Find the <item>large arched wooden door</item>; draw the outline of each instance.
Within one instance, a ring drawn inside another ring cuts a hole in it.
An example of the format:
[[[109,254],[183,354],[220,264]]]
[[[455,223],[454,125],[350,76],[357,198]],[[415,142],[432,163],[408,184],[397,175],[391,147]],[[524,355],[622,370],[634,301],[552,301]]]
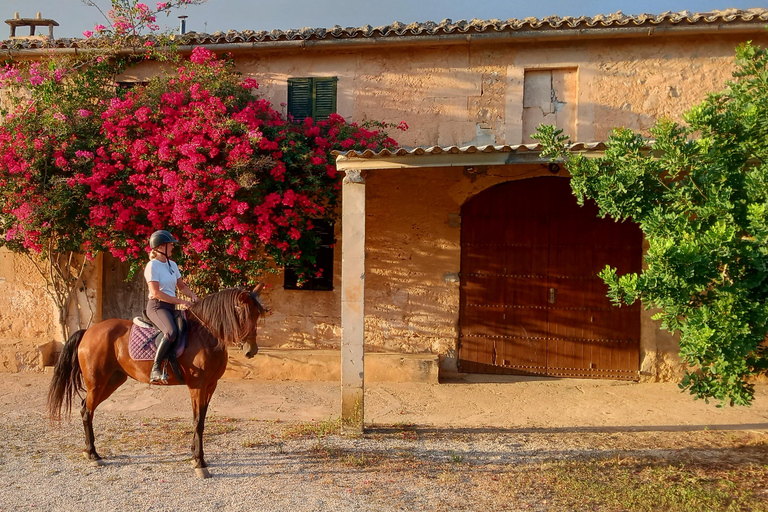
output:
[[[596,274],[607,264],[618,268],[619,273],[640,272],[642,259],[642,234],[634,224],[598,218],[594,203],[579,208],[567,178],[541,177],[504,183],[491,188],[470,199],[462,208],[461,310],[460,315],[459,367],[462,372],[518,374],[621,379],[637,379],[639,366],[640,305],[616,307],[606,298],[607,287]]]

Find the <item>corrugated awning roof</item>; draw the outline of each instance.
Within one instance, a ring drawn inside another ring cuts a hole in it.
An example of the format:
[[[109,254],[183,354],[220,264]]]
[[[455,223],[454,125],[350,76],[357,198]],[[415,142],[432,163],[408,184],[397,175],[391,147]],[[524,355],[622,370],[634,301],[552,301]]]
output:
[[[518,34],[536,37],[557,33],[576,33],[581,36],[608,29],[619,32],[629,29],[644,29],[650,33],[661,28],[687,27],[717,30],[742,26],[761,26],[768,21],[768,8],[754,8],[745,10],[732,9],[700,13],[680,12],[667,12],[659,14],[624,15],[621,11],[607,15],[568,17],[551,16],[539,19],[535,18],[499,20],[462,20],[457,22],[447,19],[439,23],[431,22],[405,24],[400,22],[378,27],[368,25],[361,27],[306,28],[291,30],[217,32],[213,34],[191,32],[176,38],[181,46],[249,44],[254,48],[267,47],[272,43],[287,42],[309,43],[314,42],[333,42],[374,39],[380,41],[419,38],[431,39],[435,36],[510,35]],[[88,48],[93,45],[84,39],[64,39],[49,42],[31,41],[3,41],[0,45],[0,50],[18,50],[44,48]]]
[[[443,147],[439,146],[408,148],[401,148],[394,150],[384,150],[377,152],[371,150],[359,151],[333,152],[336,156],[336,165],[339,170],[410,168],[431,167],[442,167],[476,165],[493,165],[547,163],[550,161],[541,158],[542,145],[538,144],[521,144],[517,145],[453,146]],[[591,143],[574,143],[569,146],[571,151],[599,155],[607,148],[604,142],[593,142]]]

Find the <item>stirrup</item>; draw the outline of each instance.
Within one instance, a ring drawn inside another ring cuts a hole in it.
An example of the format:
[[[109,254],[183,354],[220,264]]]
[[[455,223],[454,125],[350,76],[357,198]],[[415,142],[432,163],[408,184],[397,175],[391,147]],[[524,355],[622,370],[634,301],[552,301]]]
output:
[[[150,378],[149,380],[150,384],[154,384],[159,383],[167,384],[169,376],[165,370],[163,365],[159,371],[160,372],[155,372],[154,369],[150,372]]]

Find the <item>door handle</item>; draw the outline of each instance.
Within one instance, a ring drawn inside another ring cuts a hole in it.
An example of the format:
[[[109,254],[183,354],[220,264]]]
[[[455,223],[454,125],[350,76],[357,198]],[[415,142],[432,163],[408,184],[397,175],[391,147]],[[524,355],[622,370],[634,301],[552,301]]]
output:
[[[555,302],[555,288],[550,288],[549,298],[549,302],[550,304],[554,304]]]

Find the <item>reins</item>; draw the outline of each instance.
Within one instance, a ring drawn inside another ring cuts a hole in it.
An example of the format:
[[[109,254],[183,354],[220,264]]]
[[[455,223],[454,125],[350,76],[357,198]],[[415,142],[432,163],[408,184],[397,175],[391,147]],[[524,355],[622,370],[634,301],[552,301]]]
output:
[[[211,330],[208,326],[206,322],[205,322],[195,313],[190,309],[192,308],[187,308],[186,311],[193,315],[208,332],[216,338],[215,334]],[[246,332],[242,334],[238,331],[238,336],[235,341],[235,343],[240,343],[244,340],[248,333]],[[243,306],[235,306],[236,309],[241,310]]]

